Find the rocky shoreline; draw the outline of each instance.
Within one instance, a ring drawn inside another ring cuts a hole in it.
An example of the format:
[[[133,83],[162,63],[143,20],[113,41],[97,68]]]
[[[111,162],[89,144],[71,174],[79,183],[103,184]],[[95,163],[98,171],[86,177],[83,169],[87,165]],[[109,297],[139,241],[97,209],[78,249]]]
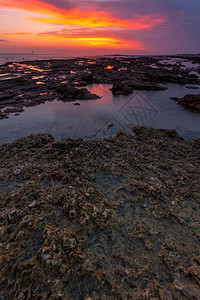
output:
[[[200,112],[200,94],[198,95],[188,94],[183,97],[184,98],[171,97],[171,99],[177,101],[178,103],[179,104],[188,109]]]
[[[34,135],[0,146],[0,253],[0,298],[4,300],[19,299],[132,299],[152,299],[173,300],[200,299],[200,228],[199,215],[200,193],[200,139],[189,142],[181,139],[174,130],[157,130],[141,127],[134,127],[131,135],[119,131],[116,137],[91,141],[66,139],[56,143],[51,135],[45,134]]]
[[[60,60],[28,61],[8,63],[0,67],[0,119],[8,118],[10,113],[15,113],[17,116],[26,107],[38,105],[47,101],[54,101],[55,99],[62,101],[89,100],[99,99],[99,95],[91,94],[85,87],[89,84],[95,83],[100,84],[112,84],[112,91],[114,95],[129,95],[135,90],[163,90],[167,89],[166,83],[174,83],[186,85],[200,84],[200,80],[198,76],[190,72],[194,69],[188,68],[183,68],[180,62],[173,64],[169,60],[173,57],[119,57],[79,58]],[[199,56],[184,56],[185,62],[192,62],[194,65],[200,62]],[[170,62],[163,64],[163,59]],[[194,71],[199,72],[199,67]]]

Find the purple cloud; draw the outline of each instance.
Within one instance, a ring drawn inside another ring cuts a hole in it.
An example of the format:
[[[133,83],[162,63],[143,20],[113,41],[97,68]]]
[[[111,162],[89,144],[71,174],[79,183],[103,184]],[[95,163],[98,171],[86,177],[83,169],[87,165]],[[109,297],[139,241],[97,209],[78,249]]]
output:
[[[112,32],[112,35],[120,38],[124,38],[130,40],[138,40],[145,45],[146,45],[150,52],[156,51],[162,53],[190,52],[199,53],[200,49],[199,29],[200,27],[200,0],[129,0],[79,0],[75,1],[69,0],[41,0],[51,4],[61,9],[71,9],[76,8],[80,10],[89,10],[104,11],[110,13],[113,17],[121,19],[132,19],[145,16],[160,17],[165,19],[166,21],[151,28],[147,28],[143,30],[131,30],[129,29]],[[87,28],[84,33],[93,34],[93,30]],[[61,33],[58,30],[57,34],[67,34],[67,30]],[[110,35],[109,28],[106,32]],[[102,29],[98,32],[104,32]],[[78,31],[73,33],[78,34]]]
[[[0,39],[0,42],[3,42],[8,43],[9,41],[2,39]]]
[[[62,0],[44,0],[43,2],[54,5],[55,6],[58,8],[70,10],[71,9],[77,7],[76,3],[72,2],[74,1]]]

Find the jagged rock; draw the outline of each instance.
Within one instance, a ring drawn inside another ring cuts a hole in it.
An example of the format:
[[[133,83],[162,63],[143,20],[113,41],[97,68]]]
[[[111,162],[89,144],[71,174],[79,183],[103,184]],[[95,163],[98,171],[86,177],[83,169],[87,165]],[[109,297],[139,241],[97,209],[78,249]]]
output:
[[[189,142],[182,140],[174,130],[158,130],[137,126],[133,128],[133,134],[127,134],[120,131],[116,137],[92,141],[67,139],[56,143],[50,134],[39,134],[20,139],[12,143],[0,145],[0,271],[0,298],[4,300],[11,299],[158,299],[166,300],[173,299],[184,300],[199,299],[200,266],[199,240],[200,158],[200,139]]]
[[[179,104],[186,108],[198,111],[200,111],[200,94],[198,95],[186,94],[188,95],[186,95],[182,98],[173,97],[169,98],[178,102],[178,104]]]
[[[83,88],[79,89],[75,87],[71,87],[60,85],[62,86],[57,87],[57,89],[56,90],[63,102],[64,101],[73,101],[77,99],[78,100],[92,100],[99,99],[100,97],[94,94],[92,94],[85,88]]]
[[[114,82],[112,89],[111,89],[114,95],[120,95],[118,94],[128,95],[132,93],[134,89],[135,90],[166,90],[167,88],[167,87],[160,84],[155,83],[151,82],[147,82],[143,81],[144,82],[139,81],[130,80],[123,82],[116,81],[118,82]]]

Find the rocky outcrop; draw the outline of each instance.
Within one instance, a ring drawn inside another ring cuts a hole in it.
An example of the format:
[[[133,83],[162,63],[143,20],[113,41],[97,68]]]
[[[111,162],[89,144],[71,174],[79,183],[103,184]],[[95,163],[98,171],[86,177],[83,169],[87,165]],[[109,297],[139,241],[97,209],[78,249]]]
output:
[[[178,103],[179,104],[188,109],[195,110],[195,111],[199,111],[200,113],[200,95],[196,95],[188,94],[183,97],[184,98],[171,97],[171,99],[177,101]]]
[[[85,88],[77,88],[73,86],[67,86],[61,85],[56,88],[56,92],[58,93],[59,97],[58,101],[60,98],[62,101],[66,101],[83,100],[92,100],[99,99],[100,97],[94,94],[92,94]]]
[[[166,86],[159,84],[151,82],[140,81],[134,80],[130,80],[121,82],[118,81],[114,82],[113,85],[112,89],[111,89],[114,95],[118,95],[120,94],[127,95],[131,94],[134,90],[166,90],[167,88]]]
[[[200,139],[188,142],[179,137],[174,130],[155,130],[142,127],[134,127],[132,134],[118,133],[117,137],[90,141],[69,139],[55,142],[52,136],[47,134],[34,135],[0,146],[0,271],[0,298],[4,300],[13,299],[136,299],[177,299],[182,300],[199,299],[199,285],[200,281],[199,268],[200,257],[199,248],[200,232],[199,234]]]

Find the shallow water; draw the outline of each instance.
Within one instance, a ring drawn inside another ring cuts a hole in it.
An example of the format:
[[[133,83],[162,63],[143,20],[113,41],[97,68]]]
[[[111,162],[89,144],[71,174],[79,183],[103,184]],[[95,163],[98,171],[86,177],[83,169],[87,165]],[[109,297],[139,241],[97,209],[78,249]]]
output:
[[[114,135],[117,131],[122,130],[130,132],[132,126],[139,125],[151,126],[155,128],[174,129],[184,138],[189,140],[200,137],[200,113],[190,111],[180,106],[175,101],[168,99],[171,97],[182,97],[188,93],[196,94],[200,94],[200,86],[194,90],[190,90],[183,86],[175,84],[168,84],[169,89],[165,91],[137,91],[133,94],[128,96],[113,96],[110,90],[111,85],[101,84],[93,84],[87,87],[93,93],[103,97],[97,100],[83,101],[76,101],[81,105],[74,105],[74,102],[66,103],[52,99],[50,102],[33,107],[25,108],[25,111],[18,116],[10,115],[9,119],[0,120],[0,144],[13,141],[19,138],[35,133],[46,132],[52,134],[56,140],[60,140],[64,138],[83,138],[87,139],[102,138]]]
[[[35,54],[36,55],[28,54],[13,54],[15,53],[8,54],[0,53],[0,65],[2,65],[8,62],[21,62],[25,61],[42,60],[57,59],[64,58],[64,59],[68,58],[68,57],[60,55],[61,56],[57,55]]]

